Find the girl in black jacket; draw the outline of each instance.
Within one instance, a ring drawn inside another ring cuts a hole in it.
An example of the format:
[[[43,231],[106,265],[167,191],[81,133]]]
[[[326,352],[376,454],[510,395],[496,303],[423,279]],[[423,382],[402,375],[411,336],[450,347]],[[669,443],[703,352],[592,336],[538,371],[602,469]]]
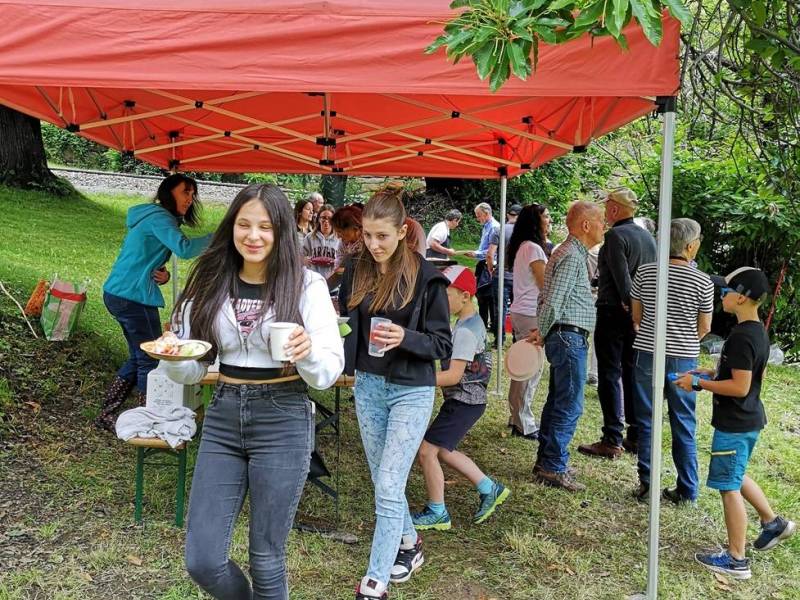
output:
[[[406,481],[431,415],[435,390],[435,361],[450,357],[452,347],[445,277],[404,243],[407,230],[400,189],[387,188],[373,196],[365,207],[362,220],[364,249],[347,262],[339,297],[341,315],[349,316],[352,332],[345,340],[345,373],[355,375],[355,404],[361,435],[375,490],[376,523],[368,571],[356,590],[356,599],[386,599],[388,582],[405,582],[423,562],[421,543],[412,523],[405,495]],[[372,318],[385,318],[392,322],[371,327]]]

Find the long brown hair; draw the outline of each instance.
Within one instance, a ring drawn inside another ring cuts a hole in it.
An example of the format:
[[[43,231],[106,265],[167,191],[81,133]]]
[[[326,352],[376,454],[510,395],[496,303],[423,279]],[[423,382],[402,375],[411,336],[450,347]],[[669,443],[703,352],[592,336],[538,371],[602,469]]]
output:
[[[213,346],[211,358],[218,352],[218,334],[215,330],[214,323],[225,302],[238,297],[239,275],[244,259],[234,246],[233,233],[235,220],[241,208],[253,199],[262,203],[268,214],[274,231],[274,245],[267,259],[267,277],[262,289],[263,306],[258,320],[263,319],[270,309],[274,310],[275,320],[303,324],[299,309],[299,305],[303,287],[304,275],[293,212],[284,193],[276,185],[250,185],[240,191],[231,204],[213,236],[209,245],[193,265],[187,279],[186,287],[178,299],[173,317],[179,327],[186,326],[181,321],[185,301],[192,301],[190,318],[192,338],[210,342]]]
[[[420,261],[415,252],[411,250],[405,240],[401,240],[388,262],[386,273],[382,274],[377,263],[365,245],[361,251],[355,258],[352,291],[348,301],[348,308],[353,309],[361,303],[367,295],[374,296],[369,308],[371,313],[401,308],[410,303],[413,299],[420,267]],[[403,187],[389,185],[374,194],[364,208],[363,218],[375,220],[386,219],[399,230],[404,224],[407,216],[402,201]]]

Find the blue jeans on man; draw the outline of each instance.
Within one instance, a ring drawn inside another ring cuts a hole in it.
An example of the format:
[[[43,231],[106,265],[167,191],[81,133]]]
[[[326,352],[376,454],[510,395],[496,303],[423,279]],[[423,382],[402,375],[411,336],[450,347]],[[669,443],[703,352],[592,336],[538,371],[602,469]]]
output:
[[[586,335],[568,331],[553,331],[547,337],[545,343],[546,356],[550,364],[550,377],[548,395],[542,413],[540,424],[537,464],[542,470],[555,473],[566,473],[569,457],[568,446],[572,439],[583,410],[588,345]]]
[[[699,486],[696,440],[696,392],[688,392],[679,388],[665,376],[671,372],[684,373],[697,367],[697,358],[683,358],[666,355],[664,393],[667,400],[669,418],[672,435],[672,455],[677,473],[677,493],[683,498],[693,501],[697,499]],[[653,353],[637,351],[635,358],[634,399],[636,405],[635,412],[638,425],[639,438],[638,451],[638,469],[640,482],[650,486],[651,438],[651,429],[653,398]]]

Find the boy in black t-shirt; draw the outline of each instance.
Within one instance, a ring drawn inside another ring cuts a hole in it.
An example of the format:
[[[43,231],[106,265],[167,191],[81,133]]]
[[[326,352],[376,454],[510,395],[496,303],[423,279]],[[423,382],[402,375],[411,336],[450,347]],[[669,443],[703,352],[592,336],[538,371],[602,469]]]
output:
[[[707,390],[713,393],[712,424],[714,431],[707,485],[721,493],[728,537],[728,550],[715,553],[698,553],[694,555],[698,562],[712,571],[725,574],[738,579],[751,578],[750,560],[745,557],[745,540],[747,525],[745,499],[759,514],[762,531],[752,546],[757,550],[768,550],[793,534],[796,528],[795,523],[776,515],[772,510],[761,488],[744,473],[761,429],[766,425],[766,417],[760,394],[763,376],[769,354],[769,340],[765,329],[758,316],[758,308],[769,291],[767,279],[761,271],[750,267],[741,267],[725,277],[712,276],[713,282],[721,288],[722,305],[725,312],[736,315],[738,323],[732,330],[723,347],[717,371],[699,368],[682,376],[676,383],[685,390]],[[714,379],[705,380],[704,375]]]

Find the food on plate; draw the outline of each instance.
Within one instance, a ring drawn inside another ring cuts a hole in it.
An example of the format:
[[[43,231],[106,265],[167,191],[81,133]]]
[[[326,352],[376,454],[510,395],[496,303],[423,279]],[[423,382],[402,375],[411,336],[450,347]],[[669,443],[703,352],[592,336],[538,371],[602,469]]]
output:
[[[175,356],[180,355],[181,351],[180,340],[173,332],[167,331],[154,341],[152,351],[155,353],[164,355]]]

